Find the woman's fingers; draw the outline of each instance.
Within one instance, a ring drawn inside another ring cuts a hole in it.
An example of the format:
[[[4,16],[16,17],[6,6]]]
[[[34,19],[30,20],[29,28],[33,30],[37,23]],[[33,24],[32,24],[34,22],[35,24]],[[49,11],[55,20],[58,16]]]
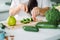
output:
[[[21,4],[21,10],[22,10],[26,12],[28,12],[28,8],[26,4]]]
[[[36,17],[33,13],[32,16],[33,21],[36,21]]]
[[[34,13],[32,16],[33,21],[37,21],[36,16]]]
[[[38,20],[36,18],[36,11],[32,10],[31,12],[33,21],[34,21]]]
[[[22,6],[25,8],[23,8],[25,12],[28,12],[28,8],[27,5]]]
[[[26,6],[25,11],[28,12],[28,8],[26,4]]]
[[[15,13],[14,9],[10,9],[9,12],[9,16],[14,16],[15,14]]]
[[[36,16],[40,14],[40,8],[36,7],[34,8],[33,8],[31,12],[33,20],[36,21],[37,21]]]

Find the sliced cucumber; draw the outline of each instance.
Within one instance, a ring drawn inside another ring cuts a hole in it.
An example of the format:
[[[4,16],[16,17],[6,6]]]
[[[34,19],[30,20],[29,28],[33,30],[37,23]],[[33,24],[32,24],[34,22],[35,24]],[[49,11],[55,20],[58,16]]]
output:
[[[33,21],[32,17],[31,19],[30,17],[30,21]]]
[[[5,29],[6,26],[2,23],[0,23],[0,28]]]
[[[22,20],[19,22],[26,24],[31,22],[32,20],[33,22],[32,18],[27,18]]]

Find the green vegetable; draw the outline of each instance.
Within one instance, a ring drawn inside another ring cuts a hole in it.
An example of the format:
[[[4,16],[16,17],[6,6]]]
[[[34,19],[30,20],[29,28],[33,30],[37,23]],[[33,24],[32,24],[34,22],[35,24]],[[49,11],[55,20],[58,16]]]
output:
[[[31,19],[30,17],[30,21],[33,21],[32,17]]]
[[[38,32],[39,30],[39,29],[33,26],[23,26],[23,29],[26,31]]]
[[[60,23],[59,21],[58,29],[60,29]]]
[[[22,20],[19,22],[23,23],[25,21]]]
[[[48,22],[38,22],[36,25],[36,27],[41,28],[57,28],[55,25],[51,24]]]
[[[23,21],[26,21],[26,19],[23,19]]]
[[[34,20],[31,18],[27,18],[22,20],[19,22],[26,24],[31,22],[32,21]]]
[[[21,19],[21,23],[22,23],[26,24],[30,22],[29,20],[23,19],[22,21]]]
[[[30,22],[29,21],[25,21],[22,23],[26,24]]]
[[[51,1],[56,3],[60,3],[60,0],[51,0]]]
[[[0,23],[0,28],[5,29],[6,26],[2,23]]]
[[[53,8],[47,11],[45,16],[46,16],[47,21],[57,26],[60,20],[60,12],[56,9],[53,7]]]
[[[28,21],[30,21],[30,19],[28,18],[25,19]]]

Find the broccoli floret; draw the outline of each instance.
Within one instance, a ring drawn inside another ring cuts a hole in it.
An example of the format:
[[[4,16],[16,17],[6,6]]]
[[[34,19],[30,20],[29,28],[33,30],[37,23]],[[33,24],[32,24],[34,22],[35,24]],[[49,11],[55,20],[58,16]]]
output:
[[[47,11],[45,16],[46,16],[47,21],[53,24],[58,25],[58,24],[60,20],[60,13],[57,9],[53,8]]]

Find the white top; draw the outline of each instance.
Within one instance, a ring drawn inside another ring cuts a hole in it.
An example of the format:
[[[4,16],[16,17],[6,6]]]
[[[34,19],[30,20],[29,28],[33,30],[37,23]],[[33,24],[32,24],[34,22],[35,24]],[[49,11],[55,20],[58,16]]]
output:
[[[42,8],[47,7],[51,7],[52,5],[50,1],[51,0],[37,0],[38,4],[38,7]],[[21,3],[26,3],[27,4],[29,0],[12,0],[12,3],[10,8],[14,8],[20,4]],[[17,20],[20,19],[18,20],[25,18],[27,18],[32,17],[30,15],[22,11],[20,11],[19,14],[18,14],[15,16]]]
[[[51,7],[52,5],[51,1],[49,0],[37,0],[38,3],[38,7],[42,8],[47,7]]]

